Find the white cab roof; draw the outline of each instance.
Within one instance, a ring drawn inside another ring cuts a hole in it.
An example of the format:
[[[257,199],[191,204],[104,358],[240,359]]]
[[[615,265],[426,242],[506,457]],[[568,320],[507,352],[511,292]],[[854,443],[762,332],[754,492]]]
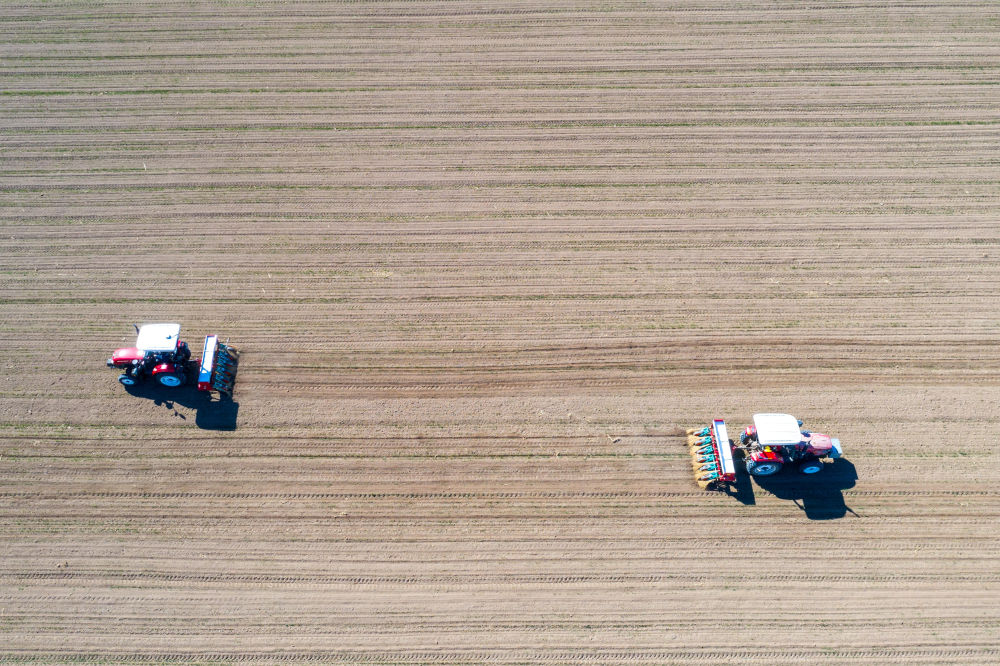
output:
[[[788,414],[770,413],[754,414],[753,418],[759,444],[763,446],[796,444],[803,440],[796,417]]]
[[[170,352],[176,350],[180,332],[180,325],[175,323],[154,323],[141,326],[136,341],[136,347],[145,352]]]

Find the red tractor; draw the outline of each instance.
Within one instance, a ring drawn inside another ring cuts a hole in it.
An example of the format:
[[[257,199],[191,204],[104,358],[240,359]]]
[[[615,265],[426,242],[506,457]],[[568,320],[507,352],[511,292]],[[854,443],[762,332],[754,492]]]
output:
[[[198,391],[217,391],[231,397],[235,382],[239,355],[236,349],[219,341],[216,335],[206,336],[202,358],[192,360],[188,344],[180,340],[180,325],[175,323],[151,323],[136,328],[137,338],[134,347],[116,349],[105,364],[125,371],[119,376],[119,382],[126,387],[134,386],[142,381],[151,380],[164,387],[175,388],[196,380]]]
[[[736,481],[736,465],[734,454],[743,458],[747,470],[752,476],[763,477],[772,476],[787,466],[796,466],[799,472],[809,475],[821,472],[824,468],[823,458],[839,459],[843,454],[840,440],[822,434],[800,429],[803,423],[791,415],[776,413],[760,413],[753,416],[754,423],[741,433],[739,446],[729,440],[724,421],[716,419],[711,426],[698,430],[688,430],[688,436],[697,482],[703,487],[725,485]]]

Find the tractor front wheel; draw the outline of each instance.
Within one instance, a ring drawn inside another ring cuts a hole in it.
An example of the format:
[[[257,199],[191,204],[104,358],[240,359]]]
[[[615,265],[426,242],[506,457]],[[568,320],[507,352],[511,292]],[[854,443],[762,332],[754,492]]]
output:
[[[171,388],[178,387],[184,383],[184,376],[178,373],[163,373],[156,376],[158,383],[163,386]]]
[[[749,459],[746,463],[746,468],[749,474],[760,477],[771,476],[781,470],[782,466],[781,462],[771,461],[756,461]]]
[[[815,474],[823,470],[824,464],[817,460],[813,460],[802,463],[798,468],[801,473],[809,475]]]
[[[137,384],[137,379],[128,374],[123,374],[119,376],[119,381],[122,385],[127,386],[133,386]]]

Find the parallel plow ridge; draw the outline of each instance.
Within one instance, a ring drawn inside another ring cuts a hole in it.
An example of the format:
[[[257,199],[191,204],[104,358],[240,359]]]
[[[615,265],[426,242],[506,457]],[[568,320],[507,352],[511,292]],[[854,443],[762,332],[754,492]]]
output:
[[[0,21],[0,109],[0,663],[714,664],[974,664],[1000,661],[997,410],[1000,399],[1000,204],[996,3],[661,3],[505,2],[78,3],[5,3]],[[687,427],[769,410],[791,412],[843,441],[848,455],[805,486],[794,475],[714,493],[698,488]],[[231,401],[189,392],[124,391],[102,364],[108,350],[132,344],[132,322],[181,321],[185,331],[222,334],[241,349]]]

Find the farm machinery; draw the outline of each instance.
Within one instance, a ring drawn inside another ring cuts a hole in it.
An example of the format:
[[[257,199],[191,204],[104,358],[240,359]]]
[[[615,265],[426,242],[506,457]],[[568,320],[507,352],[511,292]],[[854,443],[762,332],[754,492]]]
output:
[[[120,368],[124,371],[119,377],[119,382],[126,387],[134,386],[144,381],[152,381],[161,386],[173,389],[195,381],[199,391],[216,391],[231,398],[235,383],[240,353],[233,347],[220,341],[217,335],[206,336],[201,358],[192,359],[188,344],[180,339],[180,325],[175,323],[152,323],[136,327],[137,337],[134,347],[116,349],[106,363],[108,367]]]
[[[700,429],[688,429],[687,434],[696,480],[702,488],[718,488],[736,482],[737,459],[741,459],[748,473],[757,477],[773,476],[786,467],[795,466],[800,473],[811,476],[824,470],[824,458],[838,459],[844,454],[839,439],[802,429],[802,422],[791,415],[775,413],[760,413],[753,416],[753,425],[746,427],[739,435],[739,445],[730,440],[725,422],[720,419],[713,420],[712,424]]]

